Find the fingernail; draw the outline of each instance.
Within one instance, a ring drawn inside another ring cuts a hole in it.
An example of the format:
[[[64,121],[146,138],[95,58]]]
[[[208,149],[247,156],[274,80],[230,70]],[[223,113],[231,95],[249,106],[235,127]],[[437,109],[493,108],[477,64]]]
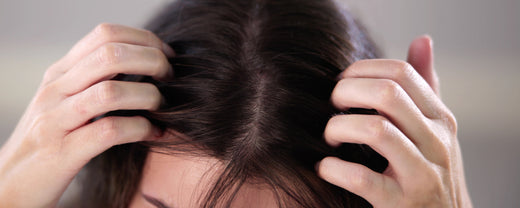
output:
[[[176,54],[174,50],[167,44],[163,42],[162,48],[165,54],[169,57],[174,57]]]
[[[154,127],[153,133],[156,138],[159,138],[163,136],[164,135],[164,131],[161,129],[157,127]]]

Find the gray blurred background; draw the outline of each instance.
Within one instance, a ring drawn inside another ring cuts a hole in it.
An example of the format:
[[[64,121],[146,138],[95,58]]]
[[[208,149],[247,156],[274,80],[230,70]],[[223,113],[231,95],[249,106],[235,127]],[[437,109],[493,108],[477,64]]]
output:
[[[468,185],[475,207],[520,207],[520,164],[517,160],[520,156],[520,112],[518,108],[520,100],[520,85],[517,81],[520,77],[520,1],[516,0],[433,0],[427,1],[405,0],[344,0],[352,12],[364,22],[373,37],[383,50],[388,58],[405,59],[409,42],[418,35],[429,34],[433,37],[436,58],[435,63],[440,77],[443,99],[456,115],[459,123],[459,138],[463,154]],[[0,145],[7,139],[34,93],[46,68],[65,54],[72,45],[99,23],[109,22],[141,27],[151,15],[169,1],[161,0],[68,1],[64,0],[31,1],[23,0],[13,1],[0,0],[0,99]]]

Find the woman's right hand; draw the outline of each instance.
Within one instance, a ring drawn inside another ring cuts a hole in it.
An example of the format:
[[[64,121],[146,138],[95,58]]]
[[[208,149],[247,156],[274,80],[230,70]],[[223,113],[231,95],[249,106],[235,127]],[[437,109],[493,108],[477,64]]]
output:
[[[90,123],[93,118],[111,111],[123,109],[157,110],[163,97],[154,85],[147,83],[128,82],[111,80],[119,73],[151,76],[155,79],[163,80],[172,78],[173,72],[167,58],[175,55],[173,50],[151,32],[113,24],[100,24],[72,48],[66,55],[47,70],[37,92],[8,141],[0,151],[0,207],[51,207],[55,206],[65,189],[82,167],[92,158],[115,145],[159,138],[162,132],[143,117],[105,117]]]

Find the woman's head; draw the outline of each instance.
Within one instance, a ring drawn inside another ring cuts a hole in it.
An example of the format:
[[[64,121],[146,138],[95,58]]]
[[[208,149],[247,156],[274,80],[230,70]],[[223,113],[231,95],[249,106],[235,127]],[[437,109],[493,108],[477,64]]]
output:
[[[165,158],[186,159],[183,164],[190,164],[193,158],[200,158],[198,165],[205,168],[193,172],[192,178],[206,180],[203,192],[192,192],[200,207],[228,207],[247,189],[261,189],[274,199],[275,204],[282,207],[344,207],[350,205],[368,205],[364,200],[318,178],[314,170],[314,164],[325,156],[334,155],[346,160],[359,162],[381,172],[386,166],[386,161],[367,147],[356,145],[347,145],[337,148],[328,147],[321,136],[329,118],[337,112],[328,102],[339,72],[358,59],[376,58],[377,54],[373,45],[351,16],[340,11],[332,1],[270,0],[184,0],[175,2],[167,7],[149,24],[148,28],[171,46],[178,55],[170,60],[176,76],[171,82],[159,82],[146,78],[138,79],[156,84],[165,98],[164,106],[157,112],[125,112],[125,114],[141,114],[168,131],[164,140],[115,147],[94,160],[87,175],[90,184],[85,189],[98,190],[91,195],[105,206],[126,206],[138,190],[144,167],[145,177]],[[164,155],[154,154],[146,160],[149,151],[158,152]],[[132,79],[136,77],[127,76],[122,79]]]

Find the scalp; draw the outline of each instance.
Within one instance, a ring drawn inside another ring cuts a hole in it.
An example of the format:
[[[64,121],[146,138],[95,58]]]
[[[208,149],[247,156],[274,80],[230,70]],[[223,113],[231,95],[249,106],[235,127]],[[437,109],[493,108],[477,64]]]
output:
[[[251,0],[247,1],[225,0],[179,0],[168,6],[147,27],[175,50],[176,56],[169,60],[175,73],[175,78],[167,83],[144,79],[157,85],[165,99],[165,106],[158,111],[145,115],[155,124],[174,131],[186,138],[182,141],[201,150],[196,152],[219,159],[226,165],[214,185],[201,200],[201,207],[229,207],[236,192],[242,184],[252,180],[267,184],[275,191],[280,207],[293,207],[294,203],[302,207],[345,207],[351,205],[367,205],[366,201],[342,189],[335,187],[320,179],[314,171],[314,163],[330,154],[351,161],[356,159],[360,163],[368,163],[371,158],[366,156],[374,153],[350,144],[340,152],[328,146],[322,138],[323,132],[329,118],[337,112],[330,103],[330,95],[336,83],[336,77],[348,66],[359,59],[376,58],[377,51],[367,36],[359,36],[362,29],[351,16],[341,13],[332,1],[270,0]],[[174,152],[185,151],[184,146],[177,141],[161,141],[145,145]]]

